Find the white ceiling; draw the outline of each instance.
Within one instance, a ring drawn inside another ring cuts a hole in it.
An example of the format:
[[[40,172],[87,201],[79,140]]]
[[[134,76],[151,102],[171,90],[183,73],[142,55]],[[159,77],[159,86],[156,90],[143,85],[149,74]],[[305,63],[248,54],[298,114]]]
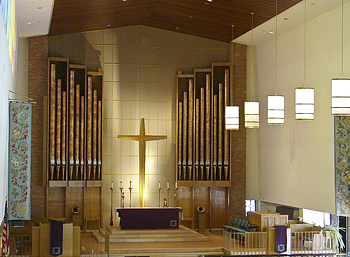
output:
[[[16,5],[17,21],[17,29],[18,37],[29,37],[43,35],[47,35],[49,31],[52,13],[54,2],[54,0],[15,0]]]
[[[277,22],[277,31],[278,35],[282,34],[305,23],[305,13],[306,15],[306,21],[311,20],[340,6],[341,4],[341,0],[306,0],[306,13],[305,10],[305,0],[278,15]],[[252,32],[250,31],[239,37],[232,42],[248,45],[258,45],[268,40],[275,38],[276,36],[275,34],[269,32],[275,32],[276,28],[276,20],[277,19],[273,18],[268,21],[257,27],[253,31],[253,41],[252,38]],[[350,0],[343,0],[344,4],[350,1]]]

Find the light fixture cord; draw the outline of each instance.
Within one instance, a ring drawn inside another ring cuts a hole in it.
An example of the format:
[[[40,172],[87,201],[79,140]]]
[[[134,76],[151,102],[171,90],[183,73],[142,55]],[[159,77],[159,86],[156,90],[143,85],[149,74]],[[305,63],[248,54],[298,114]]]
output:
[[[252,13],[252,57],[251,74],[251,83],[250,81],[251,85],[251,102],[254,100],[252,100],[253,98],[253,76],[254,68],[253,70],[254,64],[254,38],[253,34],[254,24],[254,14],[252,11],[251,15]]]
[[[277,62],[278,64],[277,57],[278,48],[277,39],[277,22],[278,6],[278,0],[276,0],[276,64],[275,79],[275,96],[277,96]]]
[[[306,88],[306,0],[305,0],[305,4],[304,17],[304,88]]]

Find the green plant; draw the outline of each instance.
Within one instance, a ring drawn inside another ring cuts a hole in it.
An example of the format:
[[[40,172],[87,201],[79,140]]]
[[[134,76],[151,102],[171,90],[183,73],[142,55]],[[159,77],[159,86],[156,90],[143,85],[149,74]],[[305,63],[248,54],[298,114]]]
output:
[[[345,247],[343,240],[343,238],[339,231],[345,231],[345,228],[341,227],[339,227],[339,222],[334,222],[336,223],[333,223],[324,227],[317,227],[323,231],[330,231],[331,234],[333,250],[338,251],[338,250],[342,251]]]

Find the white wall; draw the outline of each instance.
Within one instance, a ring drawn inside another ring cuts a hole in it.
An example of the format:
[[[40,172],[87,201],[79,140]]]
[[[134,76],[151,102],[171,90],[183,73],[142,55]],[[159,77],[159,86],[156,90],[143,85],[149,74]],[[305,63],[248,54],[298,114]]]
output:
[[[275,125],[267,125],[267,95],[274,95],[276,68],[275,64],[276,40],[271,40],[255,47],[256,84],[260,106],[260,127],[257,133],[258,157],[247,150],[247,163],[252,162],[257,165],[248,166],[247,177],[257,173],[256,168],[258,166],[259,188],[259,199],[263,201],[327,212],[335,214],[334,165],[334,120],[331,114],[331,78],[341,77],[341,11],[340,7],[307,22],[306,41],[306,86],[315,88],[315,121],[295,121],[294,116],[294,88],[303,86],[304,76],[304,25],[278,36],[278,42],[277,94],[285,95],[285,124],[281,126]],[[349,31],[350,17],[350,4],[345,4],[344,9],[344,37],[345,41],[344,50],[344,77],[350,77],[350,35]],[[254,143],[254,134],[247,133],[249,149]],[[256,189],[248,185],[247,190],[247,195],[256,194]]]
[[[4,19],[0,18],[0,122],[0,186],[0,219],[1,221],[4,214],[5,198],[7,195],[7,187],[8,180],[7,176],[8,164],[7,166],[8,158],[7,154],[8,150],[8,90],[13,87],[11,69],[6,38],[3,20]]]
[[[15,92],[21,94],[25,96],[28,96],[28,38],[18,38],[17,67],[15,86]],[[10,95],[12,97],[21,98],[23,97],[18,96]]]
[[[258,136],[259,128],[253,129],[246,129],[246,167],[247,171],[246,176],[246,199],[252,200],[255,199],[259,199],[259,173],[258,156],[259,152],[258,147]],[[255,58],[254,51],[253,47],[249,46],[247,49],[247,101],[257,101],[258,97],[258,89],[256,85],[256,67],[253,65],[251,65]]]

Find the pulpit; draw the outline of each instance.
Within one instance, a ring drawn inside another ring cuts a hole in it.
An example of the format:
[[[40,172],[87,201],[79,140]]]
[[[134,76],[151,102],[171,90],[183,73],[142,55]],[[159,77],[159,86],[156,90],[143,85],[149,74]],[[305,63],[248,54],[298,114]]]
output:
[[[182,213],[182,208],[116,208],[116,215],[118,215],[120,219],[120,225],[121,229],[170,229],[179,227],[179,218]]]

